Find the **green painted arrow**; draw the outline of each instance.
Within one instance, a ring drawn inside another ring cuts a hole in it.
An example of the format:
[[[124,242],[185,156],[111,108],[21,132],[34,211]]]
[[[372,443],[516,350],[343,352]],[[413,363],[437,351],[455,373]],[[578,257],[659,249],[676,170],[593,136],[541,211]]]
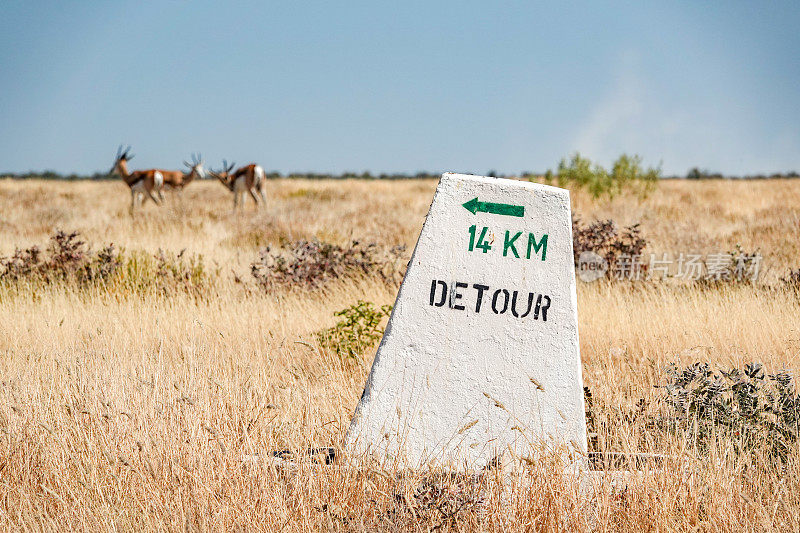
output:
[[[494,214],[518,217],[524,217],[524,206],[480,201],[476,197],[461,205],[474,214],[478,212],[485,212]]]

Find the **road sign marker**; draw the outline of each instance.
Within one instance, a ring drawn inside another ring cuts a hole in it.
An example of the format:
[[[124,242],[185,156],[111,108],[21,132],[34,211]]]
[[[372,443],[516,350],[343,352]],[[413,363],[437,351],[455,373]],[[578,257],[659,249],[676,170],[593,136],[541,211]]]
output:
[[[442,175],[346,438],[347,451],[353,455],[370,454],[381,461],[417,466],[447,463],[479,468],[510,452],[514,457],[530,457],[544,450],[565,450],[577,457],[586,455],[587,445],[577,321],[577,309],[569,195],[566,190],[528,182],[449,173]],[[483,212],[506,216],[477,224],[474,215]]]

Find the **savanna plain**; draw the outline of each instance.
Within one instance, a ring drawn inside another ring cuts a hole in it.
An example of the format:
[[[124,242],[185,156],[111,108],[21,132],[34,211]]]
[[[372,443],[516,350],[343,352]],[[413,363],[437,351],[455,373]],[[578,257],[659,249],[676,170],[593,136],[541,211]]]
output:
[[[344,435],[364,385],[384,319],[379,307],[392,304],[436,185],[435,181],[276,180],[268,182],[266,207],[232,211],[231,195],[217,183],[198,180],[181,193],[167,193],[166,205],[129,212],[129,189],[120,181],[0,181],[0,345],[0,528],[17,530],[416,531],[800,531],[800,450],[796,420],[774,406],[793,400],[791,375],[800,365],[800,292],[788,277],[800,264],[800,180],[702,181],[664,180],[646,199],[632,193],[597,201],[579,190],[572,193],[572,208],[583,223],[612,218],[620,229],[637,223],[646,244],[643,254],[712,254],[740,249],[762,255],[758,279],[750,282],[691,282],[675,279],[578,281],[579,335],[591,436],[589,450],[665,456],[648,474],[620,479],[593,475],[590,490],[575,486],[555,457],[520,463],[513,471],[494,469],[470,476],[388,469],[365,460],[324,462],[306,450],[332,447],[341,457]],[[298,262],[327,253],[351,258],[316,283]],[[696,363],[709,363],[711,371],[739,369],[741,374],[702,385],[679,372]],[[741,398],[761,398],[763,405],[735,424],[746,408]],[[757,388],[785,384],[765,400]],[[335,315],[362,302],[361,315]],[[293,460],[278,464],[271,455],[278,450]],[[677,390],[684,412],[666,398]],[[348,316],[355,317],[350,329],[335,326]]]

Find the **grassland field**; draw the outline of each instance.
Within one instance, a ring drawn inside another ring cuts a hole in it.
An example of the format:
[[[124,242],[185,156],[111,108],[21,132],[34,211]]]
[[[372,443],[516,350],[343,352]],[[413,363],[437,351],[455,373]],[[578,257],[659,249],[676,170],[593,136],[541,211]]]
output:
[[[0,528],[19,530],[83,529],[87,530],[426,531],[433,529],[467,531],[800,531],[800,452],[796,444],[785,464],[755,468],[723,442],[703,456],[678,439],[658,441],[643,423],[624,415],[657,398],[667,365],[706,362],[725,368],[760,361],[768,371],[800,369],[800,297],[780,280],[800,264],[800,180],[723,181],[664,181],[647,199],[629,195],[598,201],[578,190],[572,193],[573,210],[584,221],[611,218],[621,226],[639,223],[650,253],[718,253],[740,247],[763,255],[758,282],[709,288],[671,281],[578,283],[579,331],[584,380],[607,422],[599,431],[600,446],[622,452],[660,452],[682,457],[680,465],[632,482],[623,494],[602,481],[591,505],[560,476],[555,462],[533,465],[514,481],[483,479],[480,498],[459,498],[473,489],[426,481],[426,473],[386,472],[366,464],[360,469],[303,463],[291,470],[275,468],[258,459],[271,450],[331,447],[339,449],[371,364],[374,346],[356,358],[342,358],[319,344],[315,332],[336,324],[334,313],[364,299],[379,305],[393,303],[398,286],[367,276],[342,278],[311,290],[261,290],[253,285],[249,268],[264,247],[309,238],[343,245],[355,240],[413,249],[435,188],[436,181],[280,180],[269,181],[267,207],[233,212],[231,194],[212,181],[193,182],[183,193],[168,193],[165,207],[150,205],[131,215],[129,189],[121,182],[0,181],[0,257],[33,245],[44,247],[55,230],[77,231],[94,250],[111,242],[125,253],[165,251],[200,256],[210,281],[203,291],[142,292],[79,287],[66,283],[0,285]]]

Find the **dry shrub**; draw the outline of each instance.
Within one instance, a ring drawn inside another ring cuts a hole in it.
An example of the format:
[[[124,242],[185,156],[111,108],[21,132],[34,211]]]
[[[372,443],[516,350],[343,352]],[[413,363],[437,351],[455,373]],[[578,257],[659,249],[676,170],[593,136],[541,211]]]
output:
[[[166,295],[179,291],[201,296],[211,287],[217,273],[209,271],[205,266],[202,255],[187,255],[185,249],[177,254],[160,250],[154,254],[138,251],[127,253],[117,250],[113,244],[105,245],[94,253],[77,231],[67,232],[59,230],[51,238],[48,247],[43,251],[37,246],[21,249],[17,248],[12,256],[0,258],[0,280],[7,287],[16,287],[24,285],[52,285],[58,283],[80,288],[93,287],[124,294],[157,292]]]
[[[95,253],[90,250],[85,242],[81,240],[78,232],[65,232],[59,229],[51,238],[50,243],[44,253],[36,245],[25,249],[17,248],[12,256],[0,258],[0,279],[8,282],[33,281],[47,284],[59,281],[70,281],[84,283],[108,280],[118,269],[121,263],[113,244],[104,247]]]
[[[761,256],[759,251],[748,252],[744,250],[740,244],[736,244],[735,248],[725,253],[707,255],[705,262],[706,272],[705,276],[695,280],[695,284],[702,288],[720,288],[727,285],[751,285],[755,283],[759,273]]]
[[[437,521],[436,529],[448,525],[455,525],[463,516],[479,513],[485,505],[485,485],[481,476],[473,476],[464,474],[446,473],[433,473],[422,477],[411,492],[399,491],[395,494],[395,500],[398,504],[397,514],[409,513],[413,516],[414,520],[426,522]]]
[[[613,273],[617,271],[617,267],[621,258],[626,257],[630,258],[640,256],[647,245],[647,241],[641,234],[641,230],[638,223],[625,227],[620,231],[616,223],[612,220],[598,220],[584,225],[579,216],[573,216],[572,226],[573,230],[573,244],[574,260],[577,268],[580,255],[585,252],[592,252],[602,257],[606,260],[608,267],[606,274],[607,278],[612,278]]]
[[[363,531],[452,531],[465,530],[488,525],[486,520],[491,510],[490,505],[492,489],[491,475],[433,471],[389,471],[362,467],[348,483],[350,492],[355,490],[362,502],[353,501],[353,495],[347,494],[345,502],[332,497],[315,508],[328,530]]]
[[[321,486],[321,498],[305,526],[306,530],[345,531],[569,531],[588,530],[592,511],[582,498],[574,477],[566,473],[558,458],[547,457],[533,466],[520,468],[510,472],[490,468],[474,473],[436,469],[412,470],[372,468],[361,462],[356,468],[320,474],[328,479]],[[298,479],[292,488],[293,495],[302,491],[304,474],[301,469],[296,475]]]
[[[781,282],[786,286],[797,291],[800,290],[800,268],[789,270],[786,276],[781,278]]]
[[[317,241],[298,240],[284,245],[274,252],[271,246],[262,251],[258,260],[251,264],[251,273],[257,284],[268,292],[279,287],[312,289],[317,288],[329,281],[347,277],[377,277],[387,284],[395,284],[402,280],[405,271],[401,266],[401,258],[405,251],[404,245],[387,248],[374,243],[363,244],[358,241],[352,241],[349,245],[343,246]]]

